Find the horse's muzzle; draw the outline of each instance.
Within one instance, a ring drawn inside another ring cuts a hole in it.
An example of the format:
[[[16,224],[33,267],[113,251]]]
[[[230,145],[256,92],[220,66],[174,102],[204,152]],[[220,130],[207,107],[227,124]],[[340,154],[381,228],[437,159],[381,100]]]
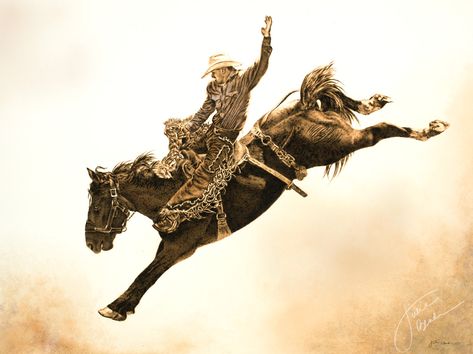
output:
[[[113,247],[113,242],[116,234],[107,234],[86,232],[85,234],[86,242],[86,246],[95,253],[97,254],[103,251],[110,251]]]

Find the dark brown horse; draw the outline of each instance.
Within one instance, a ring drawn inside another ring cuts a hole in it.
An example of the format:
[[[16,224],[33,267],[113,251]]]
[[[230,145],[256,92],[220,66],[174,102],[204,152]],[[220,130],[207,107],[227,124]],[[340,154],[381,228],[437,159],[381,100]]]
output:
[[[386,96],[375,95],[369,100],[358,101],[346,97],[332,76],[331,65],[313,71],[305,79],[301,88],[301,99],[276,109],[258,121],[259,128],[279,146],[295,158],[297,164],[309,168],[317,166],[327,166],[326,172],[330,172],[330,166],[335,166],[333,173],[337,174],[350,154],[360,149],[372,146],[383,139],[394,137],[412,138],[423,141],[444,131],[449,125],[441,121],[432,121],[427,129],[419,130],[382,123],[359,130],[352,128],[351,122],[355,117],[353,112],[369,114],[381,108],[389,101]],[[177,168],[172,174],[172,178],[159,178],[155,172],[158,161],[146,154],[129,163],[121,163],[110,172],[88,170],[92,182],[90,188],[90,204],[86,226],[86,244],[95,253],[112,249],[115,235],[124,231],[130,212],[139,212],[153,221],[161,208],[183,183],[186,179],[183,169]],[[161,234],[162,239],[154,259],[138,276],[126,291],[106,307],[99,311],[101,315],[116,320],[125,320],[128,314],[132,313],[148,289],[172,266],[193,254],[197,248],[218,240],[217,227],[214,214],[205,214],[202,219],[183,222],[173,234]],[[244,227],[264,213],[284,192],[286,185],[272,175],[251,164],[247,163],[242,166],[238,175],[229,182],[222,197],[230,229],[234,232]],[[295,170],[287,165],[260,139],[247,135],[243,140],[247,145],[252,156],[291,179],[296,177]]]

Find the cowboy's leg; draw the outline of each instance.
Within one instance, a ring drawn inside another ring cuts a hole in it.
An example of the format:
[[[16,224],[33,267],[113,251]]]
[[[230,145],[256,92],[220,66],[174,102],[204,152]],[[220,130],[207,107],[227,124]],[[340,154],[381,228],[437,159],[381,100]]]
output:
[[[195,171],[193,177],[180,188],[161,211],[154,223],[153,227],[159,231],[169,233],[174,232],[182,221],[183,213],[190,207],[185,202],[201,197],[210,182],[213,178],[215,173],[223,161],[231,157],[233,150],[233,143],[239,132],[235,132],[226,137],[221,138],[216,135],[209,138],[208,149],[208,153],[202,162]]]
[[[207,186],[210,179],[207,172],[203,167],[202,169],[203,161],[195,170],[192,177],[184,183],[176,193],[170,199],[166,205],[170,207],[178,205],[182,203],[199,197],[201,193]]]
[[[216,168],[220,165],[222,157],[222,149],[226,148],[226,142],[214,135],[212,135],[209,140],[208,145],[208,152],[204,159],[195,170],[192,177],[180,188],[168,202],[167,205],[171,207],[178,205],[186,201],[198,198],[202,195],[202,193],[206,188],[213,177]]]

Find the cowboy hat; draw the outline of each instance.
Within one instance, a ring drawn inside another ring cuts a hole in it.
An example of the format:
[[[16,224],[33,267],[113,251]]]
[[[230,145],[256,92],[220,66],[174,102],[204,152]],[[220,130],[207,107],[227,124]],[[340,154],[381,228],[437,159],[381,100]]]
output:
[[[221,68],[228,67],[236,67],[241,65],[242,64],[229,58],[227,55],[220,53],[221,54],[216,54],[209,57],[209,64],[208,68],[202,77],[203,78],[213,71],[214,70]]]

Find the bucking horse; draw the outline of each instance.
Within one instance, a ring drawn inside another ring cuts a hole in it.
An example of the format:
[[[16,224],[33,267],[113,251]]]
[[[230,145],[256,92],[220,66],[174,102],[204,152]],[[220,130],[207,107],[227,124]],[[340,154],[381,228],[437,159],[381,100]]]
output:
[[[352,153],[360,149],[376,145],[381,140],[394,137],[411,138],[424,141],[447,130],[448,123],[434,119],[425,130],[400,127],[384,122],[362,129],[353,129],[352,122],[357,120],[355,113],[367,115],[380,109],[391,100],[388,96],[377,94],[366,100],[356,100],[345,95],[338,80],[333,77],[333,69],[331,64],[314,69],[304,78],[297,99],[277,106],[258,120],[251,131],[239,140],[240,151],[244,151],[236,162],[231,176],[224,177],[227,181],[220,200],[225,209],[226,221],[230,233],[238,231],[264,213],[281,195],[284,191],[292,188],[305,195],[292,181],[305,177],[306,169],[318,166],[325,166],[325,174],[334,176],[338,174]],[[134,212],[139,212],[153,221],[169,199],[189,177],[199,160],[198,137],[186,136],[175,119],[165,134],[170,138],[170,152],[163,160],[156,160],[150,153],[142,154],[133,161],[120,163],[110,172],[100,168],[88,171],[91,181],[89,192],[90,202],[85,230],[86,245],[95,253],[112,249],[115,236],[125,231],[127,221]],[[200,216],[183,222],[175,232],[167,234],[160,232],[161,241],[154,259],[137,277],[125,292],[99,312],[102,316],[121,322],[131,315],[147,290],[173,265],[189,257],[200,247],[219,240],[228,234],[221,233],[217,211],[204,211]]]

